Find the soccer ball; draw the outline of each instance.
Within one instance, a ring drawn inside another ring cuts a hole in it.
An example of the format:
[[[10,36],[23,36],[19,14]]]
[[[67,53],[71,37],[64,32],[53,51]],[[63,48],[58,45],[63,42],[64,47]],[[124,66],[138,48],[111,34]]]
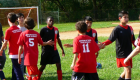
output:
[[[96,68],[99,69],[103,68],[102,67],[101,63],[97,63],[97,64]]]

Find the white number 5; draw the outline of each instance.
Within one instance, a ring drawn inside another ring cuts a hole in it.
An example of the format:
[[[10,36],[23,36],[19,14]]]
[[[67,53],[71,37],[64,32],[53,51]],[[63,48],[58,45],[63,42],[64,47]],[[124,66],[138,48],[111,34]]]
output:
[[[34,38],[29,38],[29,46],[32,46],[30,47],[34,46],[34,41],[33,43]]]

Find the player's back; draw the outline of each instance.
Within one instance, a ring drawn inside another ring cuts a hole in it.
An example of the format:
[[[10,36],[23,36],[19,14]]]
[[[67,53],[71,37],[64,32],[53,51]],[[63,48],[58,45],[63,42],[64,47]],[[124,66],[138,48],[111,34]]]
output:
[[[18,50],[19,46],[17,43],[17,42],[22,31],[16,26],[12,26],[6,30],[5,39],[6,40],[10,41],[9,42],[9,47],[10,55],[16,55],[18,54]],[[12,56],[10,57],[13,58]]]
[[[27,60],[27,63],[26,61],[25,65],[30,65],[28,64],[32,65],[37,64],[37,61],[33,61],[35,60],[33,59],[38,60],[38,43],[43,44],[43,42],[41,40],[40,34],[37,32],[33,30],[27,30],[21,33],[22,37],[21,39],[23,39],[24,49],[24,57],[25,57],[24,61]],[[33,58],[29,60],[28,60],[29,58]]]
[[[99,47],[98,47],[96,42],[94,41],[92,37],[85,35],[81,35],[77,36],[74,40],[74,45],[73,43],[74,47],[74,51],[73,49],[74,53],[78,53],[78,60],[76,64],[77,64],[75,68],[76,72],[78,71],[79,73],[79,71],[82,72],[92,73],[96,72],[96,58],[95,54],[99,49]],[[78,50],[75,50],[76,49]],[[80,66],[82,67],[79,67]]]

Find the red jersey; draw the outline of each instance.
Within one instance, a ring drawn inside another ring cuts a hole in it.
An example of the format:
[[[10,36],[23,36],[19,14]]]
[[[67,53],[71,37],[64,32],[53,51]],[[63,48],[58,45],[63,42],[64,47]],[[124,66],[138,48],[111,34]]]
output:
[[[18,43],[19,45],[23,45],[24,47],[24,65],[37,65],[38,59],[38,43],[42,45],[43,43],[42,39],[41,38],[39,33],[33,30],[27,30],[23,32],[22,32],[19,38]]]
[[[96,65],[97,65],[95,53],[100,50],[99,49],[99,48],[97,44],[93,39],[92,37],[85,35],[81,35],[77,36],[74,40],[73,45],[73,53],[78,53],[78,59],[74,68],[75,73],[76,72],[89,73],[95,73],[97,72]]]
[[[17,59],[18,57],[18,51],[19,45],[17,43],[19,37],[22,31],[16,26],[12,26],[6,30],[5,36],[5,40],[9,41],[9,51],[10,55],[9,53],[9,58],[13,58]],[[23,54],[20,56],[23,57]]]

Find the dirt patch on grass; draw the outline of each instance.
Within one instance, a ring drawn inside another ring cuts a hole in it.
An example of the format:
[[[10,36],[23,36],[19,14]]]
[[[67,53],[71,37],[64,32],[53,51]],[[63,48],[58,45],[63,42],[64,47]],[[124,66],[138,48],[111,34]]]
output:
[[[69,39],[74,39],[77,35],[78,34],[77,31],[69,31],[67,32],[60,32],[60,37],[62,40]],[[114,28],[115,27],[112,27],[108,28],[104,28],[94,29],[97,31],[98,35],[98,37],[101,36],[105,36],[109,37],[109,36]],[[133,30],[134,30],[134,34],[139,34],[140,28],[140,23],[128,23],[128,25],[132,26]],[[111,24],[116,24],[116,26],[120,23],[113,23]]]

